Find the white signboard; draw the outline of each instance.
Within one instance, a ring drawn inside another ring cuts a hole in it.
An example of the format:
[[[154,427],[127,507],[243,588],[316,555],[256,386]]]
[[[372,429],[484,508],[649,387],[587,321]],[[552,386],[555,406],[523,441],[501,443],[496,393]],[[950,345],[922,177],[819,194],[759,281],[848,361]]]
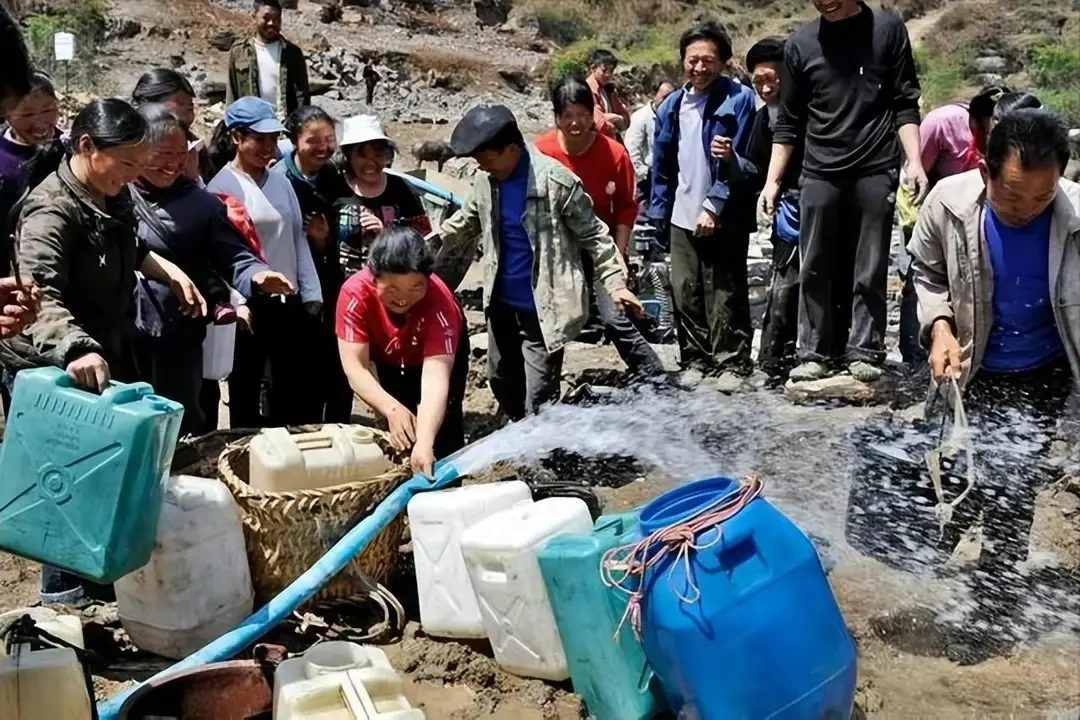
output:
[[[75,35],[65,32],[59,32],[54,35],[54,43],[55,59],[58,61],[70,61],[74,59],[75,45]]]

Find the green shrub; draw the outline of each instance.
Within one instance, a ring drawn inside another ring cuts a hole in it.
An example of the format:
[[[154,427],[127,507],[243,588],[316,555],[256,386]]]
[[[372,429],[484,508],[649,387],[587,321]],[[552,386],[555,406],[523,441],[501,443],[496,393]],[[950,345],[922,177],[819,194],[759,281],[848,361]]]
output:
[[[30,15],[25,22],[25,39],[34,65],[52,75],[61,86],[66,78],[72,87],[90,90],[98,89],[102,76],[97,59],[100,47],[104,43],[107,29],[105,6],[103,0],[84,0],[78,3],[72,3],[71,8],[62,13]],[[54,47],[54,35],[58,32],[69,32],[75,35],[75,58],[69,63],[62,63],[55,60]]]
[[[567,75],[574,73],[583,74],[587,73],[586,58],[591,51],[601,45],[595,38],[585,38],[561,50],[553,59],[550,72],[550,80],[552,84],[559,82]]]
[[[1080,94],[1075,90],[1039,90],[1038,95],[1045,107],[1058,115],[1072,128],[1080,127]]]
[[[1039,88],[1055,91],[1067,90],[1080,91],[1080,49],[1061,45],[1042,45],[1033,48],[1029,71],[1035,83]]]

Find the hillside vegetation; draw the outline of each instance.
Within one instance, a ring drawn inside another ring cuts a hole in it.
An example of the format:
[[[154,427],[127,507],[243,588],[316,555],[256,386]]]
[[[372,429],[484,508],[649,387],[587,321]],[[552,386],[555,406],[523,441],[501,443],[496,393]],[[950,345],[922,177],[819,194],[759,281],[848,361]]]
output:
[[[972,96],[984,83],[999,79],[1012,86],[1035,89],[1047,104],[1074,124],[1080,124],[1080,0],[893,0],[885,3],[908,21],[920,18],[933,21],[920,36],[916,54],[927,108]],[[815,14],[811,0],[522,0],[517,10],[537,26],[540,33],[559,46],[552,69],[556,75],[578,67],[589,50],[600,45],[614,49],[624,63],[660,68],[678,76],[677,37],[696,18],[718,19],[732,34],[738,61],[753,42],[768,35],[784,35]],[[1000,58],[1005,64],[987,71],[988,59]]]

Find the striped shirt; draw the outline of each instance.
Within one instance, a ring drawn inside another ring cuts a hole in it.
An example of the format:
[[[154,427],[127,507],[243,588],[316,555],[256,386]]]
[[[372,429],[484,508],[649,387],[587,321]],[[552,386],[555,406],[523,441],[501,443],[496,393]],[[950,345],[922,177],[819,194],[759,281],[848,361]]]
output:
[[[374,363],[396,365],[402,367],[420,367],[426,357],[455,355],[463,323],[463,315],[452,292],[436,275],[430,276],[426,295],[404,315],[391,314],[379,299],[374,277],[370,269],[366,268],[346,281],[339,295],[336,316],[336,334],[344,342],[369,345],[370,358]]]

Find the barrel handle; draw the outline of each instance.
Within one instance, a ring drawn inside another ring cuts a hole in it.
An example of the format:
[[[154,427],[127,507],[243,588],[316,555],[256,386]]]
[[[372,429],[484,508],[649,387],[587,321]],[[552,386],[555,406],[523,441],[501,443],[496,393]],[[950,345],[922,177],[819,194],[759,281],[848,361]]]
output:
[[[144,382],[125,384],[110,379],[105,389],[99,396],[113,404],[124,404],[134,402],[148,395],[154,394],[152,386]],[[58,387],[68,389],[76,389],[90,394],[97,395],[97,393],[77,385],[72,377],[65,372],[55,376],[54,383]]]
[[[291,436],[291,438],[298,449],[302,451],[311,450],[328,449],[334,447],[334,438],[325,436],[320,430],[316,432],[299,434]]]
[[[700,537],[698,544],[705,545],[720,544],[723,550],[729,550],[739,545],[753,540],[755,528],[752,518],[748,518],[744,512],[740,512],[722,524],[708,529]]]
[[[143,382],[123,385],[114,381],[110,381],[107,387],[102,393],[101,397],[108,400],[114,404],[124,404],[137,401],[146,396],[154,394],[153,387],[147,383]]]

